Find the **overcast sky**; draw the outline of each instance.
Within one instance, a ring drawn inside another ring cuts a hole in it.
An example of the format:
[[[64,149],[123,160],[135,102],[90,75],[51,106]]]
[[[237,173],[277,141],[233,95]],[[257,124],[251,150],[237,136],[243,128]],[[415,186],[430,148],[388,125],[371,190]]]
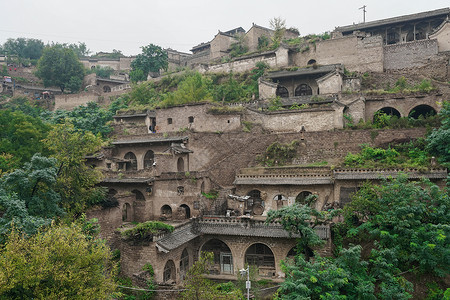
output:
[[[46,43],[51,41],[65,43],[85,42],[92,52],[120,50],[126,55],[135,55],[140,53],[140,47],[151,43],[188,53],[193,46],[211,40],[218,31],[225,31],[238,27],[248,30],[253,22],[262,26],[269,27],[269,20],[276,16],[286,20],[287,27],[297,27],[302,35],[331,31],[336,27],[362,22],[363,14],[359,8],[366,4],[366,22],[386,18],[449,7],[449,0],[411,0],[407,1],[393,0],[314,0],[310,1],[294,0],[226,0],[221,1],[205,0],[87,0],[0,0],[0,43],[3,44],[7,39],[20,37],[41,39]]]

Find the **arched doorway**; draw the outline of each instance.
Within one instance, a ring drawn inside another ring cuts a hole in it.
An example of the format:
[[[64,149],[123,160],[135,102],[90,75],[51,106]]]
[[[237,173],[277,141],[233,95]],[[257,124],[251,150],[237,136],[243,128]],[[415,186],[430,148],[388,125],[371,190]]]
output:
[[[191,216],[190,209],[188,205],[184,204],[183,203],[180,207],[181,210],[182,208],[183,214],[185,219],[189,219]]]
[[[212,252],[214,256],[214,263],[211,270],[210,270],[212,274],[234,274],[233,264],[233,260],[231,251],[229,247],[222,241],[218,239],[211,239],[202,246],[201,252]]]
[[[132,190],[132,192],[135,196],[135,200],[141,201],[145,201],[145,197],[144,196],[140,191],[135,189],[136,190]]]
[[[126,171],[138,170],[137,169],[137,160],[135,155],[133,152],[129,152],[125,154],[124,158],[126,161],[125,163],[126,167]]]
[[[307,65],[312,65],[317,63],[315,59],[310,59],[307,63]]]
[[[124,203],[122,209],[122,221],[125,222],[131,222],[132,220],[132,214],[131,205],[128,203]]]
[[[295,96],[301,96],[312,95],[312,90],[310,86],[306,84],[300,84],[295,90]]]
[[[172,208],[168,205],[163,205],[161,208],[161,218],[164,219],[171,219],[172,217]]]
[[[301,191],[296,197],[295,202],[299,204],[305,205],[309,205],[310,203],[308,202],[307,204],[307,199],[312,193],[309,191]]]
[[[297,254],[297,246],[295,246],[291,248],[287,255],[287,258],[294,259],[294,258]]]
[[[410,111],[408,116],[411,118],[415,119],[419,119],[420,115],[421,116],[424,118],[436,115],[436,110],[432,107],[428,105],[419,105],[415,107]]]
[[[283,87],[285,86],[278,85],[277,88],[276,92],[276,96],[283,98],[287,98],[289,97],[289,93],[287,89],[287,88]]]
[[[251,190],[247,195],[251,197],[247,200],[247,212],[256,215],[262,215],[264,211],[265,204],[261,197],[261,192],[258,190]]]
[[[111,87],[107,86],[106,84],[103,88],[103,92],[106,93],[112,92],[111,91]]]
[[[184,162],[183,158],[179,157],[177,161],[177,171],[180,172],[184,172]]]
[[[154,152],[152,150],[148,150],[150,151],[147,151],[144,157],[144,168],[149,168],[153,167],[154,159]]]
[[[273,199],[276,203],[277,205],[277,209],[279,209],[283,207],[287,200],[287,199],[284,195],[280,194],[276,195]]]
[[[181,255],[180,264],[180,280],[183,281],[184,281],[185,277],[190,265],[189,256],[187,249],[185,248],[182,253]]]
[[[175,265],[173,261],[174,260],[168,260],[165,265],[163,275],[163,282],[168,283],[175,282],[176,276],[176,272]]]
[[[271,249],[267,245],[260,243],[256,243],[249,246],[245,254],[245,262],[250,265],[255,266],[258,268],[261,276],[267,276],[272,277],[275,272],[275,258],[273,253]]]
[[[375,113],[373,117],[373,123],[378,125],[378,127],[383,127],[388,125],[388,119],[385,117],[388,116],[393,117],[400,118],[401,116],[400,112],[396,109],[391,107],[385,107],[375,112]]]

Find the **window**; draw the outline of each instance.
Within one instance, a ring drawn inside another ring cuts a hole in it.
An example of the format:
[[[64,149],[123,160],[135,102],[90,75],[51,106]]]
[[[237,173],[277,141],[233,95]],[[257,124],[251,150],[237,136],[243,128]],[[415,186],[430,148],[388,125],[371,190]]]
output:
[[[289,97],[289,93],[287,89],[288,88],[286,88],[282,86],[278,86],[276,91],[276,95],[282,98],[287,98]]]
[[[194,121],[194,117],[193,116],[189,116],[188,119],[189,123],[193,123]]]
[[[153,167],[154,159],[154,152],[151,150],[147,151],[147,152],[144,157],[144,168],[149,168]]]
[[[184,187],[182,186],[178,186],[177,189],[177,195],[183,195],[184,193]]]
[[[168,118],[167,121],[168,124],[172,124],[172,118]]]
[[[312,95],[312,90],[310,86],[306,84],[300,84],[295,90],[295,96],[299,96]]]

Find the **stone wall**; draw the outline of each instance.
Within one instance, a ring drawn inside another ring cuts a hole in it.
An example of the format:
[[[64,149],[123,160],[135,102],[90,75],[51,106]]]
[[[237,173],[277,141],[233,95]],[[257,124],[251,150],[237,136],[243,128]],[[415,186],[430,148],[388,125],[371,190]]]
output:
[[[418,40],[420,41],[415,41],[391,45],[384,45],[384,66],[385,70],[392,70],[409,68],[416,67],[421,67],[427,64],[430,58],[438,54],[438,44],[437,40]]]
[[[450,51],[450,21],[446,21],[434,34],[430,35],[430,39],[436,39],[438,43],[438,48],[439,52],[443,52]]]
[[[99,98],[98,94],[94,92],[80,92],[82,93],[74,94],[69,94],[55,95],[55,110],[60,109],[71,110],[76,107],[81,105],[85,105],[89,102],[98,102]]]
[[[299,66],[306,66],[309,60],[313,59],[320,65],[338,64],[343,64],[348,70],[352,71],[367,72],[365,71],[383,72],[383,49],[382,38],[379,36],[362,38],[355,36],[349,36],[317,42],[315,46],[311,45],[309,50],[305,52],[299,52],[291,54],[291,59],[294,65]]]

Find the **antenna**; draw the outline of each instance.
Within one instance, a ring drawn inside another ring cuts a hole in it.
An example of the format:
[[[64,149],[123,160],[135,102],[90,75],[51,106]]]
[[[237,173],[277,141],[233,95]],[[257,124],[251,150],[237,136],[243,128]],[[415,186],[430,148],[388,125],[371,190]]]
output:
[[[364,5],[358,9],[362,9],[363,11],[363,23],[365,23],[366,9],[366,7],[368,6]]]

